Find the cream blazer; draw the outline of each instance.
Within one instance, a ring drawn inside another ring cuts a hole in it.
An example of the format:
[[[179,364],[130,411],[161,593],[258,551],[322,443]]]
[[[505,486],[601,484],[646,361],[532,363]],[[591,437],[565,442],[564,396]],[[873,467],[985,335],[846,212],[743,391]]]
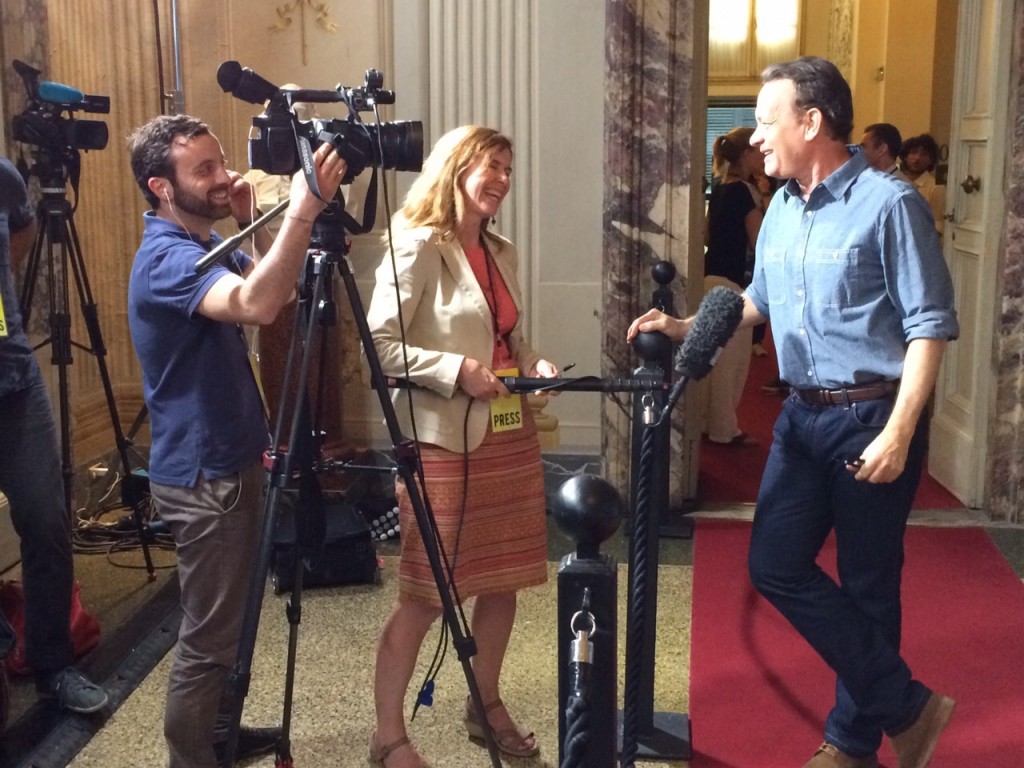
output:
[[[395,244],[394,265],[387,253],[376,271],[375,282],[367,319],[385,376],[405,379],[405,358],[408,362],[408,377],[417,387],[413,389],[396,389],[392,394],[398,421],[405,437],[413,438],[408,399],[412,397],[417,439],[460,453],[477,448],[482,441],[491,415],[488,401],[472,399],[455,385],[464,357],[471,357],[490,367],[492,358],[494,324],[489,306],[458,240],[446,240],[427,226],[399,234]],[[522,297],[517,278],[518,259],[514,246],[506,239],[491,235],[487,246],[520,314],[509,339],[510,349],[522,376],[528,375],[540,357],[522,338]],[[397,309],[399,301],[405,326],[405,354]],[[465,438],[462,429],[470,408]]]

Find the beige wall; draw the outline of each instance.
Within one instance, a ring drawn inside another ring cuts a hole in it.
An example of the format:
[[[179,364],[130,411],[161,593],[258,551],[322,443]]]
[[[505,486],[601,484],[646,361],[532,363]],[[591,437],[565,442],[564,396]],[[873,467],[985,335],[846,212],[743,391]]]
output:
[[[859,140],[863,127],[874,122],[892,122],[907,136],[930,131],[941,144],[948,142],[957,5],[955,0],[860,0],[855,3],[853,69],[850,80],[854,101],[855,124],[852,141]],[[832,3],[805,0],[801,25],[801,50],[802,54],[829,57],[829,24]],[[756,96],[760,83],[752,81],[747,83],[709,83],[709,96]]]
[[[87,93],[111,96],[109,115],[76,114],[78,118],[103,119],[111,134],[105,150],[82,153],[82,179],[75,221],[107,351],[106,361],[123,427],[128,428],[142,406],[140,375],[127,329],[126,292],[132,257],[141,236],[141,213],[147,208],[130,172],[124,139],[132,129],[162,111],[161,94],[175,89],[170,0],[159,2],[159,46],[153,4],[107,0],[4,0],[0,8],[3,61],[3,124],[25,108],[25,89],[9,63],[20,58],[42,70],[41,79],[69,84]],[[301,3],[283,32],[270,30],[280,21],[275,3],[233,3],[228,0],[180,0],[181,54],[185,110],[206,120],[221,140],[232,167],[245,171],[247,164],[246,140],[251,118],[262,110],[224,93],[215,82],[220,62],[234,58],[274,83],[296,82],[316,88],[361,85],[367,68],[389,69],[385,34],[389,4],[368,0],[331,4],[322,24]],[[115,442],[95,359],[76,348],[69,371],[75,463],[80,465],[115,448]],[[76,341],[89,342],[75,295],[71,305],[72,335]],[[46,349],[39,356],[45,375],[54,378]],[[162,48],[164,81],[161,87],[157,51]],[[15,157],[21,148],[9,144],[4,153]],[[49,310],[41,304],[36,316]],[[381,119],[392,119],[385,108]],[[47,330],[37,327],[37,338]]]

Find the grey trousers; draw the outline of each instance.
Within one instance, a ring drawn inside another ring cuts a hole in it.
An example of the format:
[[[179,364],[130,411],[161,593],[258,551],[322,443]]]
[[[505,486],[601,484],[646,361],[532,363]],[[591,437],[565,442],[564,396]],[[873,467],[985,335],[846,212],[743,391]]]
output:
[[[161,519],[166,523],[175,540],[183,616],[168,683],[164,727],[170,757],[169,768],[217,768],[213,747],[214,727],[228,675],[235,664],[246,602],[257,555],[263,513],[262,500],[265,472],[259,462],[238,474],[213,480],[201,479],[193,489],[151,483],[151,492]]]

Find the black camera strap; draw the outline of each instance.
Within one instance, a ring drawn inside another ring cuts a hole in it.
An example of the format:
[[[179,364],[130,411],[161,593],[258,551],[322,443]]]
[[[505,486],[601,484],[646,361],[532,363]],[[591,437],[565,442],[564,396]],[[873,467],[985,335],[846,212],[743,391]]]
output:
[[[363,219],[361,224],[345,210],[345,203],[343,195],[339,187],[336,197],[341,205],[341,216],[346,230],[352,234],[362,234],[372,230],[376,217],[377,199],[377,165],[373,167],[363,208]],[[320,200],[324,199],[320,191],[316,175],[312,149],[309,139],[298,132],[297,123],[293,122],[293,129],[295,133],[296,144],[299,150],[303,174],[310,189]]]
[[[344,210],[344,202],[342,199],[342,217],[346,229],[353,234],[362,234],[372,230],[376,218],[377,200],[377,167],[374,166],[368,186],[365,201],[363,207],[363,214],[361,223]],[[339,198],[341,193],[339,188]]]

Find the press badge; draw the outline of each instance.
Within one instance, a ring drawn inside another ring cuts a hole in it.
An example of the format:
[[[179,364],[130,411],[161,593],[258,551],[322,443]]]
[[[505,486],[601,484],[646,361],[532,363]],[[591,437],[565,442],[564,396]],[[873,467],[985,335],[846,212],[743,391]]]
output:
[[[518,394],[511,394],[508,396],[498,397],[491,400],[490,405],[491,423],[492,431],[496,433],[518,429],[523,426],[522,399]],[[495,371],[495,375],[500,378],[518,376],[518,368]]]

